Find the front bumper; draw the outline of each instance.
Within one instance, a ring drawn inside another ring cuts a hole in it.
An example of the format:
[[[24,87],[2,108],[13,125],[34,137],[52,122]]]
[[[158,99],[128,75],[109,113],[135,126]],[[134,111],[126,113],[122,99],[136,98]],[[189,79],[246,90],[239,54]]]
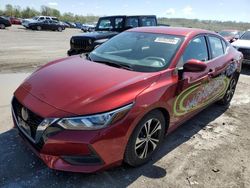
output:
[[[248,48],[238,48],[238,52],[239,50],[243,55],[243,63],[246,64],[250,64],[250,49]]]
[[[97,171],[101,171],[114,166],[120,165],[122,162],[125,149],[127,142],[127,132],[133,119],[128,118],[118,123],[104,129],[99,130],[87,131],[66,130],[58,126],[56,122],[55,122],[45,129],[38,143],[28,137],[20,126],[14,110],[12,110],[12,114],[15,127],[19,130],[19,134],[37,156],[43,160],[46,165],[50,168],[58,170],[89,173],[93,173]]]

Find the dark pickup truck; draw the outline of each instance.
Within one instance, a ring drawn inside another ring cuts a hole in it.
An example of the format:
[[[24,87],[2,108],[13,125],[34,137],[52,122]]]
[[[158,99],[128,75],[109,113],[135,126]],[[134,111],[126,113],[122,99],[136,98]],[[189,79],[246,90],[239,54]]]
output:
[[[71,37],[70,44],[70,50],[68,50],[68,54],[69,56],[78,54],[83,53],[87,53],[91,51],[97,46],[105,42],[116,35],[128,29],[136,27],[157,26],[157,21],[156,16],[152,15],[139,15],[135,16],[116,16],[100,17],[94,32],[76,35]]]

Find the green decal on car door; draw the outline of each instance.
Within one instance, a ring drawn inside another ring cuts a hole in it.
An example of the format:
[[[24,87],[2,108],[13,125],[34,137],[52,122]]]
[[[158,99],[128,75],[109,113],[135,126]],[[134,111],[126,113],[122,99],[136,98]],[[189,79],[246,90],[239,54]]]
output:
[[[199,83],[192,86],[191,86],[178,95],[174,103],[174,107],[173,111],[175,116],[181,116],[198,109],[203,107],[207,105],[216,99],[224,94],[228,86],[230,79],[224,74],[217,77],[206,83]]]

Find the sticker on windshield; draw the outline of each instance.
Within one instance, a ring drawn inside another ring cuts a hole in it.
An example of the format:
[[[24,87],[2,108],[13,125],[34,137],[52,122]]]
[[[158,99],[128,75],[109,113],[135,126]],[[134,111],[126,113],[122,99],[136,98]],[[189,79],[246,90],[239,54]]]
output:
[[[154,42],[164,43],[169,44],[176,44],[180,41],[178,40],[180,39],[176,38],[171,39],[169,38],[157,37]]]

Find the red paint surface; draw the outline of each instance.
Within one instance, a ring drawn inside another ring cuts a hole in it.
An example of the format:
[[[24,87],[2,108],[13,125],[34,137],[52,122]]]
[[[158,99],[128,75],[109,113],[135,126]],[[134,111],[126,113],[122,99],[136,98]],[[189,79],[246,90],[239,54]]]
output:
[[[124,118],[115,124],[101,130],[91,131],[74,131],[66,130],[48,138],[39,154],[36,150],[34,150],[41,159],[51,168],[61,170],[81,172],[93,172],[101,170],[117,165],[121,164],[128,139],[136,126],[143,116],[153,109],[159,108],[165,111],[169,116],[169,129],[165,133],[169,133],[185,121],[198,113],[202,109],[176,117],[173,112],[173,103],[180,92],[196,83],[205,82],[224,71],[231,60],[242,55],[230,46],[227,55],[226,55],[208,62],[206,70],[202,72],[197,73],[186,72],[183,76],[183,80],[178,80],[178,75],[175,68],[181,55],[191,39],[197,35],[206,33],[210,34],[214,33],[198,29],[193,29],[153,27],[151,28],[137,28],[129,31],[132,32],[147,32],[180,35],[185,36],[185,40],[179,50],[176,54],[169,68],[165,70],[153,73],[147,73],[135,72],[116,68],[93,62],[88,61],[78,56],[74,56],[55,61],[48,64],[37,71],[18,88],[15,93],[15,97],[24,105],[31,110],[44,118],[53,117],[61,118],[79,115],[95,114],[115,109],[124,105],[134,102],[134,106]],[[89,155],[88,145],[103,159],[104,164],[91,166],[81,166],[71,165],[61,159],[61,155]],[[240,61],[238,67],[240,70]],[[210,70],[213,70],[212,75]]]

